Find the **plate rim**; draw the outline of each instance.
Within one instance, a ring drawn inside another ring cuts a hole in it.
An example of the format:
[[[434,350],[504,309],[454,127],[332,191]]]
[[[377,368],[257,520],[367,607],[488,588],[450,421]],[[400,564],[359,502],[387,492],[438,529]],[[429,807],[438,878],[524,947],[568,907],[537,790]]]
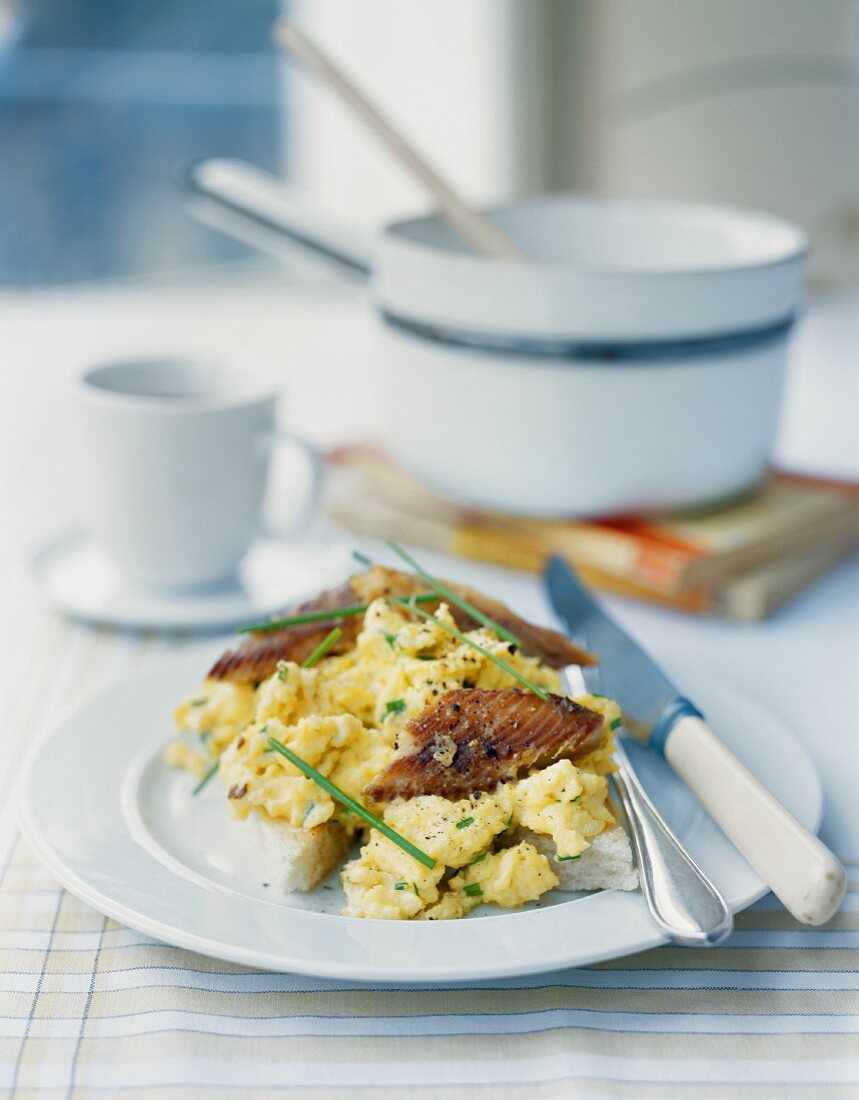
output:
[[[461,967],[449,971],[434,963],[433,969],[398,967],[396,974],[380,973],[378,964],[348,963],[291,955],[287,952],[248,948],[191,931],[177,923],[168,923],[117,901],[92,884],[66,863],[45,834],[25,796],[41,749],[68,724],[109,693],[144,678],[154,680],[176,664],[176,653],[111,683],[105,689],[63,715],[29,745],[16,785],[15,809],[19,828],[39,861],[66,890],[101,913],[138,932],[166,943],[220,960],[257,969],[329,979],[383,985],[421,984],[430,985],[509,979],[554,972],[623,957],[672,942],[654,926],[650,935],[641,935],[620,952],[611,946],[577,953],[567,960],[550,959],[541,965],[535,961],[473,964],[464,975]],[[769,715],[801,755],[814,784],[814,815],[809,828],[816,834],[823,818],[824,798],[819,769],[807,750],[780,716]],[[756,888],[730,907],[734,914],[743,911],[770,891],[761,880]],[[743,691],[733,692],[747,706],[770,715],[763,705]],[[515,912],[491,914],[472,924],[477,928],[486,921],[508,920],[523,914]],[[189,647],[182,658],[213,649],[211,642]],[[366,925],[366,921],[348,917],[336,919]],[[611,890],[597,893],[604,897],[623,892]]]
[[[654,929],[652,937],[643,938],[620,954],[611,949],[601,951],[597,949],[590,955],[558,964],[549,963],[545,966],[506,964],[502,970],[496,964],[473,968],[464,977],[461,971],[434,969],[432,978],[423,970],[399,969],[397,976],[381,975],[374,965],[350,964],[348,974],[336,963],[329,964],[323,959],[309,963],[304,958],[245,949],[184,930],[178,926],[166,924],[129,909],[88,885],[76,874],[70,871],[26,829],[19,802],[19,827],[43,865],[68,892],[106,916],[116,920],[124,926],[149,936],[167,945],[189,950],[207,957],[265,971],[384,986],[411,983],[423,985],[462,983],[524,977],[591,965],[614,958],[619,958],[669,943],[669,939]],[[748,902],[731,911],[738,913],[769,892],[764,885]],[[520,915],[513,912],[488,915],[484,920],[508,919]],[[316,914],[330,919],[355,920],[359,918],[335,918],[330,914]],[[600,892],[605,895],[620,892],[608,890]]]

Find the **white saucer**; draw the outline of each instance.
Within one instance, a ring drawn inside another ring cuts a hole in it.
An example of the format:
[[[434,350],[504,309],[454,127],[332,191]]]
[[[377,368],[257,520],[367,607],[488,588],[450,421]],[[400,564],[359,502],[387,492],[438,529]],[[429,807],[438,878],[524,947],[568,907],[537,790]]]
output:
[[[253,544],[240,565],[234,582],[190,591],[156,591],[133,587],[105,554],[84,532],[63,535],[35,553],[31,564],[50,601],[63,612],[77,618],[115,626],[188,630],[207,630],[237,626],[267,616],[342,580],[353,569],[349,546],[317,539],[289,541],[261,538]]]

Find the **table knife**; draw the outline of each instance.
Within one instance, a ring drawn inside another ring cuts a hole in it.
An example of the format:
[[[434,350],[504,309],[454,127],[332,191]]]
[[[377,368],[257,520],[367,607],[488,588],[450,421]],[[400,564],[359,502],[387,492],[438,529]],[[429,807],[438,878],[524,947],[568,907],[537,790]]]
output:
[[[585,643],[600,659],[600,691],[616,699],[622,709],[625,727],[648,742],[696,794],[715,821],[789,911],[800,922],[815,926],[832,918],[845,894],[845,869],[821,841],[799,823],[714,734],[693,702],[683,696],[644,650],[609,617],[587,591],[565,560],[555,555],[546,566],[546,585],[555,611],[572,637]],[[582,670],[587,685],[590,670]]]

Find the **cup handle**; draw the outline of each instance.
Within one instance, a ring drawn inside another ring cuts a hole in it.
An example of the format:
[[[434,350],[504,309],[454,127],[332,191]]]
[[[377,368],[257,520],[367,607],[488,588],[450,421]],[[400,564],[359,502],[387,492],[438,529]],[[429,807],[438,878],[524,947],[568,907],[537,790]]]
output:
[[[304,456],[308,472],[308,483],[303,504],[297,517],[291,524],[281,525],[267,520],[264,524],[265,532],[280,538],[292,536],[308,525],[317,509],[321,495],[324,473],[324,461],[321,453],[313,444],[299,435],[277,427],[264,435],[261,441],[268,448],[287,446],[300,451]]]

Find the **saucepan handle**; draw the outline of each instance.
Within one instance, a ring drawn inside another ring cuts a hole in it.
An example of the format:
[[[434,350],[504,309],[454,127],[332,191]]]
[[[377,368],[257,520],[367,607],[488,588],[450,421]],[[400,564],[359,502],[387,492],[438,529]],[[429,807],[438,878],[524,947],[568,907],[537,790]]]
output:
[[[664,754],[671,766],[697,795],[712,817],[794,917],[803,924],[818,925],[833,917],[845,893],[845,874],[842,865],[823,843],[796,820],[729,750],[699,717],[687,716],[675,722],[665,742]]]
[[[227,234],[281,258],[285,251],[300,250],[337,272],[341,278],[365,281],[372,271],[372,240],[337,223],[312,209],[303,195],[276,176],[239,159],[215,158],[197,162],[188,167],[180,181],[189,209],[197,218]]]

